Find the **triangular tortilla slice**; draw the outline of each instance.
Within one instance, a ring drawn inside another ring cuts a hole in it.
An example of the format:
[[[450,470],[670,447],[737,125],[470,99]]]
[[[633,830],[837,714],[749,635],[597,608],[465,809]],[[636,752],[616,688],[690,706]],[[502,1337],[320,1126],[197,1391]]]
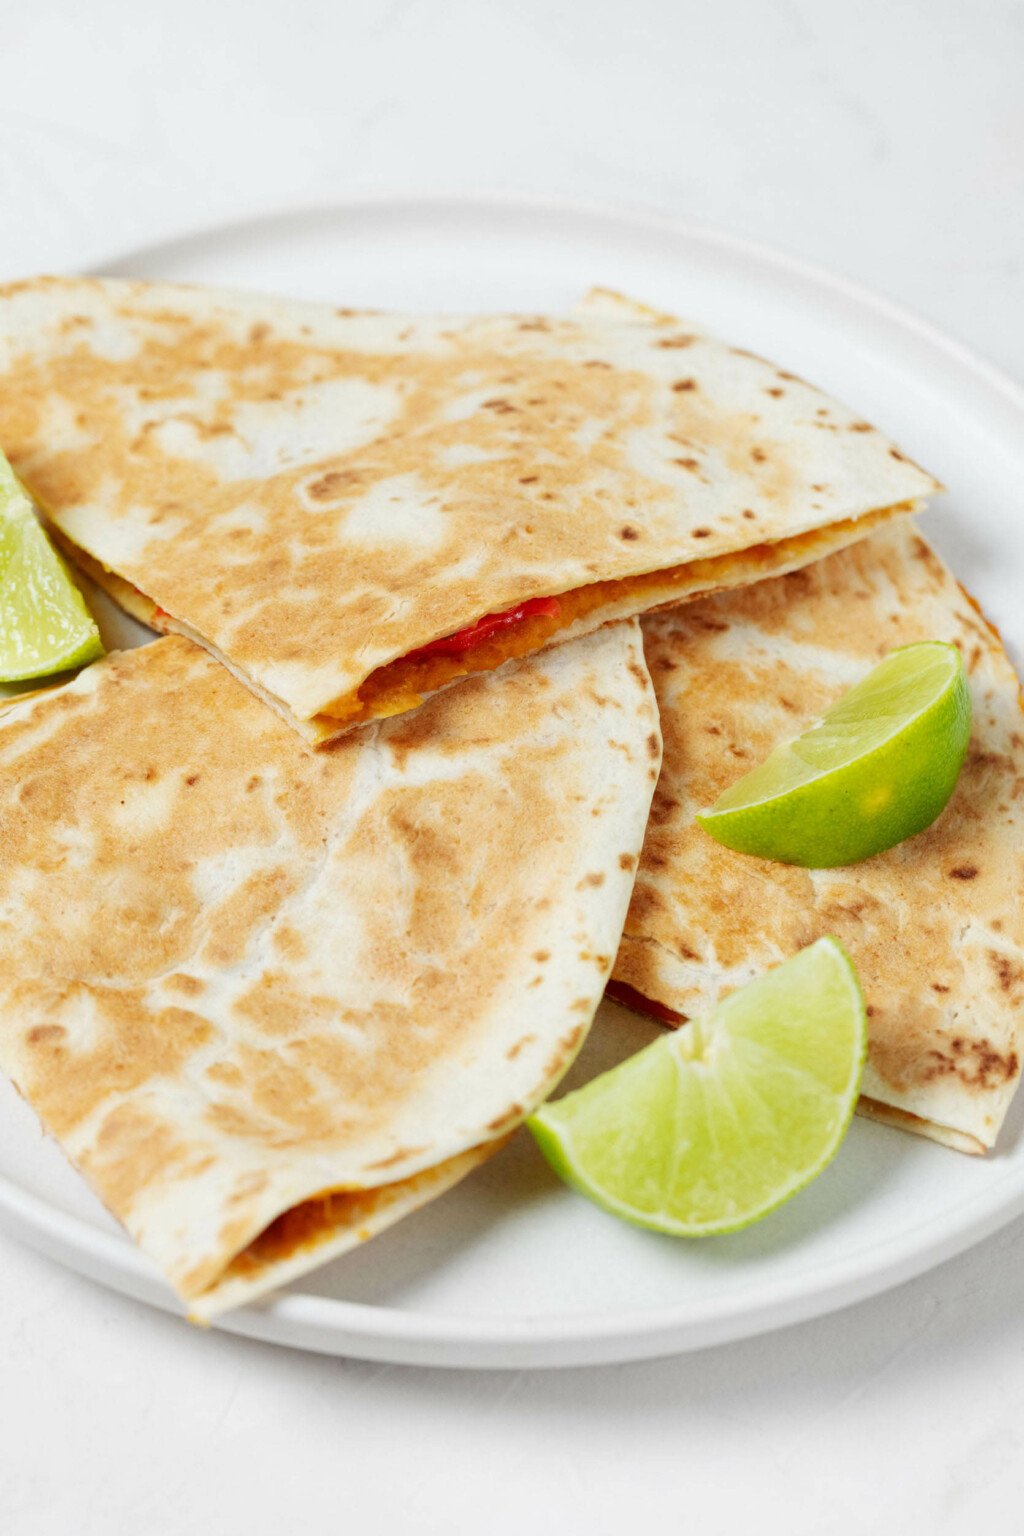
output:
[[[620,935],[661,756],[657,713],[635,620],[465,682],[403,718],[372,726],[317,754],[202,649],[178,636],[109,657],[63,688],[13,704],[0,717],[0,1064],[94,1188],[200,1319],[246,1300],[362,1239],[447,1187],[487,1154],[552,1089],[575,1055],[603,992]]]
[[[400,713],[455,679],[638,612],[799,566],[855,539],[937,489],[935,482],[865,421],[793,376],[692,326],[608,298],[573,316],[430,317],[364,313],[166,284],[51,278],[0,287],[0,443],[46,513],[61,546],[137,618],[200,641],[312,742],[322,742],[365,720]]]
[[[858,968],[868,1004],[870,1041],[860,1111],[968,1152],[991,1148],[1020,1078],[1024,1017],[1024,729],[1018,680],[996,632],[912,524],[892,527],[803,571],[644,620],[646,650],[660,705],[665,741],[664,764],[611,991],[637,1007],[652,1002],[665,1020],[701,1015],[721,996],[826,933],[843,941]],[[694,815],[780,742],[798,734],[893,647],[925,639],[949,640],[961,647],[970,676],[975,719],[969,755],[953,798],[933,827],[883,854],[847,868],[813,872],[737,854],[721,846],[695,824]]]

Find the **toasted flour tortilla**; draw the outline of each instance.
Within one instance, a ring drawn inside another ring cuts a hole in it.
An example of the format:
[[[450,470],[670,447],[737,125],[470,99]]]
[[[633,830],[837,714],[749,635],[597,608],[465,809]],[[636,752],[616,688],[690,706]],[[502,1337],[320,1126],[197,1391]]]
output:
[[[1018,681],[996,632],[911,524],[884,531],[806,570],[644,620],[645,644],[661,711],[666,751],[636,886],[614,972],[613,994],[640,1007],[645,998],[683,1017],[697,1016],[734,988],[827,933],[841,939],[857,966],[869,1008],[869,1051],[860,1110],[962,1150],[979,1153],[992,1146],[1020,1076],[1024,1019],[1024,729]],[[814,872],[734,853],[715,842],[692,818],[781,741],[794,738],[893,647],[927,639],[951,641],[962,648],[972,688],[974,723],[968,758],[951,802],[932,827],[883,854],[846,868]]]
[[[0,443],[44,510],[62,547],[139,619],[200,641],[312,742],[322,742],[365,720],[402,712],[456,678],[647,609],[799,566],[855,539],[936,489],[936,483],[859,417],[775,366],[673,320],[609,299],[571,317],[416,317],[344,311],[274,299],[160,284],[51,278],[0,287]],[[477,643],[417,652],[526,603],[534,606]]]
[[[561,1078],[590,1026],[617,948],[661,755],[657,715],[635,620],[465,682],[404,718],[373,726],[317,754],[202,649],[178,636],[109,657],[63,688],[12,705],[0,718],[0,1064],[94,1188],[200,1319],[237,1304],[346,1248],[444,1189],[485,1156]]]

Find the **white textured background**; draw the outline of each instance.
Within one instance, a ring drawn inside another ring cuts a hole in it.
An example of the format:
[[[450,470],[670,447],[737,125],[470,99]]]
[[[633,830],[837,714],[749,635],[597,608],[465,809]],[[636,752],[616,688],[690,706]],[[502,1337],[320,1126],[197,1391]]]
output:
[[[113,0],[0,0],[0,278],[81,266],[135,244],[256,209],[325,201],[363,189],[505,188],[637,200],[768,242],[852,275],[921,311],[1024,378],[1024,5],[1006,0],[628,0],[445,0],[123,3]],[[456,1375],[317,1360],[217,1335],[202,1336],[70,1276],[6,1241],[0,1242],[0,1528],[6,1536],[158,1536],[317,1532],[652,1533],[748,1531],[824,1536],[871,1531],[1019,1529],[1024,1461],[1024,1226],[1020,1225],[889,1297],[771,1337],[655,1364],[584,1372]]]

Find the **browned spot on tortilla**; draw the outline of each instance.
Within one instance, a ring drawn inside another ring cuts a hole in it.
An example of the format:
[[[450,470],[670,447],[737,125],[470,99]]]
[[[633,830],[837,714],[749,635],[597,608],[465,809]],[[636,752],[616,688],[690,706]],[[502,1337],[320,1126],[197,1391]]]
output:
[[[343,471],[328,471],[307,486],[307,494],[315,500],[329,500],[335,498],[352,485],[352,475]]]
[[[386,1157],[368,1165],[371,1170],[383,1170],[419,1155],[427,1149],[421,1147],[401,1148]]]
[[[691,456],[675,458],[674,463],[679,466],[692,472],[699,470],[700,466],[699,461],[695,458]]]
[[[550,959],[550,952],[546,950],[537,950],[532,957],[537,963],[544,963]]]
[[[1012,993],[1024,980],[1024,967],[1007,955],[991,949],[986,952],[999,984],[1003,992]]]
[[[619,855],[619,865],[622,870],[627,872],[631,872],[635,869],[637,861],[636,856],[628,853],[623,853]]]
[[[309,952],[307,942],[301,933],[290,923],[280,922],[273,928],[272,941],[276,950],[287,959],[298,962],[307,958]]]
[[[698,339],[693,335],[680,333],[659,340],[655,345],[661,349],[678,349],[687,347],[693,344]]]
[[[27,1042],[32,1045],[56,1044],[66,1037],[66,1029],[60,1024],[42,1024],[31,1027],[28,1031],[26,1037]]]
[[[544,1079],[549,1082],[561,1077],[583,1037],[585,1026],[581,1024],[571,1028],[561,1040],[545,1066]],[[595,1006],[595,999],[584,999],[573,1005],[574,1010],[592,1012]]]
[[[585,887],[600,887],[604,882],[605,876],[602,871],[588,873],[577,883],[577,889],[581,889]]]
[[[627,541],[632,541],[638,539],[640,535],[638,530],[630,525],[624,525],[620,531],[620,538]]]
[[[964,881],[968,881],[976,878],[979,872],[977,866],[970,864],[963,864],[950,869],[948,873],[950,878]]]
[[[164,986],[189,996],[197,996],[205,990],[206,983],[199,977],[183,972],[174,972],[164,978]]]
[[[511,1046],[506,1053],[506,1058],[511,1061],[518,1055],[523,1048],[532,1043],[537,1038],[532,1034],[527,1034]]]
[[[753,461],[760,463],[765,462],[768,456],[765,450],[760,447],[755,447],[750,450],[750,456]]]
[[[655,793],[649,819],[652,826],[662,825],[671,820],[674,814],[679,808],[680,802],[668,792],[660,790]]]
[[[498,1133],[519,1123],[522,1119],[525,1112],[519,1104],[513,1104],[510,1108],[488,1123],[486,1127],[488,1131]]]
[[[236,1064],[226,1061],[215,1061],[206,1068],[205,1075],[210,1081],[230,1087],[241,1087],[244,1081],[243,1075],[240,1069]]]
[[[696,380],[692,378],[685,378],[677,381],[673,383],[672,388],[673,392],[688,392],[697,390],[698,386]]]
[[[692,530],[692,537],[700,539],[711,536],[711,530],[703,527],[700,527]]]
[[[921,1081],[930,1081],[945,1076],[957,1076],[965,1086],[989,1090],[1015,1078],[1021,1064],[1016,1051],[1002,1052],[995,1050],[987,1038],[969,1040],[957,1035],[950,1041],[948,1052],[933,1048],[925,1052],[926,1061],[918,1075]]]

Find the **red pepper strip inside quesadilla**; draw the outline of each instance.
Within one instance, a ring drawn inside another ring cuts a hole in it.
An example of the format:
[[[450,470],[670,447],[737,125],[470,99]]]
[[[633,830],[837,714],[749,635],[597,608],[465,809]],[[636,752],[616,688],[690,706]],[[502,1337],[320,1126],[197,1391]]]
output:
[[[409,653],[406,660],[444,654],[460,655],[472,651],[499,634],[511,631],[525,620],[539,617],[558,620],[561,606],[557,598],[531,599],[505,612],[486,615],[475,624],[462,630],[429,643]]]

